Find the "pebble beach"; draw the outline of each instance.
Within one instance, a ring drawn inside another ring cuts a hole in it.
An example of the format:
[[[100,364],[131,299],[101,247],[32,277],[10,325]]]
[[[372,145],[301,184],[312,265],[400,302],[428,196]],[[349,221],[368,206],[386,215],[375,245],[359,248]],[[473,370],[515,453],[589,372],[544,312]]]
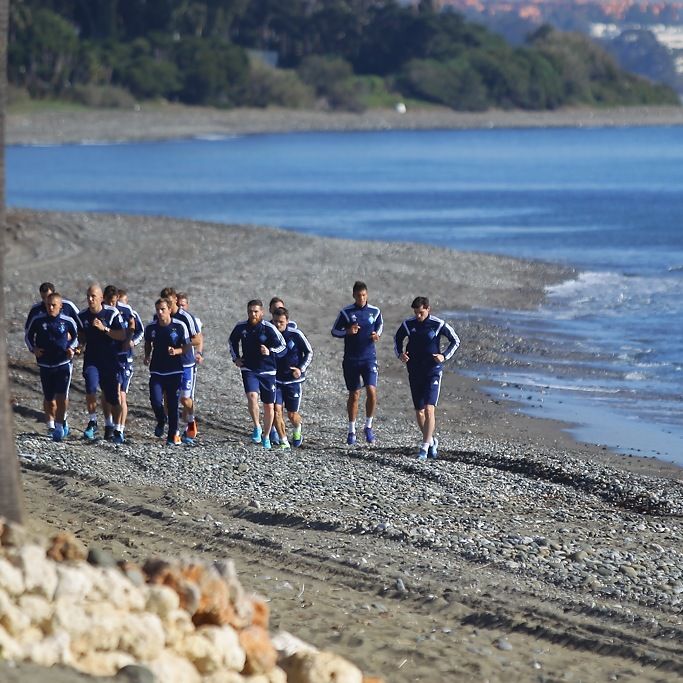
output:
[[[346,241],[297,235],[268,227],[215,225],[160,217],[51,213],[13,209],[10,213],[5,275],[11,391],[30,528],[46,533],[69,528],[85,544],[134,562],[153,554],[233,559],[244,588],[267,597],[273,627],[284,629],[322,649],[334,651],[385,681],[674,681],[683,676],[683,535],[683,470],[649,458],[626,457],[573,441],[557,422],[530,418],[486,394],[480,382],[462,374],[505,362],[511,346],[534,342],[507,338],[505,330],[472,320],[455,326],[463,344],[446,372],[437,417],[440,458],[423,464],[415,458],[419,441],[403,366],[394,358],[391,338],[418,293],[430,297],[434,311],[532,307],[542,300],[545,286],[574,275],[564,267],[420,245]],[[153,436],[154,421],[147,397],[147,372],[138,357],[125,445],[81,440],[85,420],[83,382],[76,362],[69,415],[74,433],[60,445],[50,441],[41,422],[42,399],[35,363],[23,346],[23,319],[44,279],[81,306],[90,281],[126,287],[134,307],[148,320],[159,289],[169,284],[189,292],[191,309],[205,322],[206,360],[200,371],[197,391],[200,434],[195,445],[169,449]],[[281,296],[316,351],[303,401],[304,445],[298,450],[269,453],[252,444],[241,380],[226,351],[227,334],[244,316],[248,299]],[[380,374],[376,445],[346,446],[345,392],[341,372],[342,345],[329,334],[338,309],[350,302],[355,279],[368,282],[370,302],[382,308],[386,330],[378,346]],[[31,141],[21,118],[8,118],[8,141],[42,143],[46,120],[38,116]],[[267,280],[244,264],[257,263],[267,253],[278,264]],[[182,262],[192,276],[183,279],[178,253],[159,246],[182,241],[192,235]],[[81,126],[82,137],[111,139],[108,116],[102,128]],[[12,672],[22,681],[42,680],[24,664]],[[52,121],[52,141],[67,141],[71,135]],[[276,255],[298,251],[303,270]],[[179,117],[171,135],[184,134],[185,118]],[[165,137],[162,126],[150,126],[147,135]],[[199,127],[195,134],[224,133]],[[130,132],[126,117],[115,125]],[[65,671],[66,680],[87,680]]]

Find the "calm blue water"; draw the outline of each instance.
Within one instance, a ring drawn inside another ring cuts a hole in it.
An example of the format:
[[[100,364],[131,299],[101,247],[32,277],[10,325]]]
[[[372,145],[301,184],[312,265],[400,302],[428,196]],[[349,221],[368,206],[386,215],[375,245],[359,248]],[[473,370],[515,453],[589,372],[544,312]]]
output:
[[[151,143],[16,147],[7,149],[8,204],[43,209],[161,214],[232,223],[256,223],[333,236],[427,242],[452,247],[567,263],[583,269],[579,279],[551,288],[546,305],[529,314],[490,311],[482,312],[521,334],[544,340],[554,350],[550,357],[530,358],[524,371],[499,370],[489,375],[501,393],[524,402],[528,411],[577,422],[577,437],[629,451],[683,462],[683,416],[680,397],[683,339],[683,128],[661,128],[388,132],[273,135]]]

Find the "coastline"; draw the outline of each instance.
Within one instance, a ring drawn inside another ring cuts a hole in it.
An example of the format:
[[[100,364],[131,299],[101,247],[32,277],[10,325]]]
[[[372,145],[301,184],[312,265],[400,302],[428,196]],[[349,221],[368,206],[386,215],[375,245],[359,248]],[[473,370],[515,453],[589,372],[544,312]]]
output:
[[[670,645],[680,636],[683,470],[645,458],[626,458],[574,442],[556,423],[512,413],[457,370],[496,360],[504,351],[505,335],[491,326],[456,326],[463,343],[445,380],[438,415],[442,457],[424,468],[413,460],[417,435],[404,374],[386,338],[378,348],[381,380],[377,447],[344,448],[344,393],[340,383],[341,348],[328,334],[335,312],[348,301],[353,279],[365,279],[385,318],[385,336],[392,336],[416,291],[428,293],[436,310],[532,306],[543,298],[543,286],[572,275],[566,268],[490,255],[461,253],[426,245],[349,241],[312,237],[302,244],[292,232],[249,226],[227,226],[156,217],[12,211],[6,261],[11,389],[31,528],[43,530],[71,527],[84,542],[106,548],[118,557],[135,559],[148,552],[234,557],[244,586],[268,595],[276,624],[319,646],[332,649],[390,681],[481,680],[533,680],[571,676],[593,680],[675,680],[683,671],[683,657]],[[60,446],[43,437],[37,373],[22,344],[22,322],[40,281],[47,279],[79,303],[90,279],[100,279],[126,286],[144,318],[161,286],[170,283],[189,289],[192,306],[206,324],[208,355],[198,386],[200,433],[197,447],[170,452],[149,436],[152,419],[146,393],[146,373],[139,360],[131,398],[129,443],[118,448],[106,443],[84,444],[78,437],[83,415],[82,379],[76,367],[70,414],[76,434]],[[317,352],[304,398],[306,443],[296,454],[265,454],[249,445],[242,386],[225,353],[225,336],[250,297],[282,295]],[[305,274],[285,259],[267,281],[243,264],[257,262],[264,252],[286,253],[295,241],[308,268]],[[159,260],[159,244],[172,244],[190,232],[193,236],[182,265],[202,275],[178,282],[179,257],[168,252]],[[112,255],[107,249],[114,234],[120,247]],[[365,253],[360,270],[355,253]],[[427,274],[419,263],[435,264]]]
[[[160,140],[218,135],[225,136],[254,134],[326,131],[361,131],[396,130],[588,127],[683,126],[683,107],[572,108],[550,111],[493,110],[484,112],[460,112],[438,107],[408,110],[404,115],[389,109],[369,110],[363,113],[331,112],[272,108],[224,110],[167,104],[163,105],[144,105],[138,110],[76,110],[67,112],[51,111],[29,113],[9,112],[6,118],[6,145],[73,144],[84,142]]]

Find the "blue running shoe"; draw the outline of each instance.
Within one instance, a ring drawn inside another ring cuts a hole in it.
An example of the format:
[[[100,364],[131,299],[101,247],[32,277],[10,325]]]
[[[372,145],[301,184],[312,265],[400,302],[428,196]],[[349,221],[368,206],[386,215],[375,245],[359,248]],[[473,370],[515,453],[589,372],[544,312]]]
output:
[[[66,419],[63,423],[63,428],[62,426],[63,434],[63,438],[66,438],[70,433],[70,429],[68,425]]]
[[[155,437],[156,437],[160,438],[164,436],[165,430],[165,423],[163,422],[158,422],[155,428],[154,433]]]
[[[264,436],[262,439],[262,444],[264,449],[269,450],[272,448],[270,440],[268,437]]]
[[[251,435],[251,439],[253,443],[257,444],[261,443],[262,439],[262,430],[260,426],[255,426],[253,430]]]
[[[294,431],[292,437],[292,445],[295,449],[296,448],[300,447],[303,441],[303,436],[301,431]]]
[[[186,434],[188,432],[184,432],[181,438],[182,443],[190,445],[194,444],[194,439]]]
[[[90,420],[84,431],[84,438],[88,440],[95,440],[95,434],[97,431],[97,422],[93,420]]]
[[[113,438],[115,430],[113,425],[105,425],[103,438],[108,441],[111,441]]]
[[[112,438],[112,443],[119,445],[123,444],[126,441],[122,432],[117,430],[114,430]]]
[[[61,442],[63,438],[64,434],[62,425],[56,424],[52,432],[52,438],[54,442]]]
[[[418,460],[423,461],[427,460],[428,454],[427,450],[421,448],[419,451],[417,456]]]
[[[364,430],[366,441],[371,444],[375,442],[375,436],[372,428],[370,427],[365,427]]]
[[[430,458],[436,459],[438,456],[438,439],[435,437],[432,438],[432,443],[429,447],[426,455]]]
[[[349,432],[347,436],[347,442],[346,440],[347,445],[355,445],[356,443],[356,434],[352,432]]]
[[[269,437],[272,445],[277,446],[281,445],[280,444],[280,440],[279,435],[275,427],[273,427],[270,432],[270,436]]]
[[[53,435],[55,427],[48,427],[47,429],[47,433],[50,437]]]

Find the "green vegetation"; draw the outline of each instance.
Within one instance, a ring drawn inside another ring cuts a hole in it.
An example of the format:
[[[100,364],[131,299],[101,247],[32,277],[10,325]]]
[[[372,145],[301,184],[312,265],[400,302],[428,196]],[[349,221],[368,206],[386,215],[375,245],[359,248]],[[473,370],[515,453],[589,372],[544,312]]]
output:
[[[481,110],[491,107],[535,109],[551,109],[565,105],[678,104],[675,92],[624,72],[599,47],[579,35],[560,33],[544,26],[522,47],[513,47],[498,36],[454,13],[436,13],[428,0],[412,8],[392,0],[20,0],[10,3],[9,77],[13,99],[64,100],[89,107],[131,107],[136,101],[163,100],[224,107],[244,106],[323,107],[353,111],[409,100],[448,106],[460,110]]]

